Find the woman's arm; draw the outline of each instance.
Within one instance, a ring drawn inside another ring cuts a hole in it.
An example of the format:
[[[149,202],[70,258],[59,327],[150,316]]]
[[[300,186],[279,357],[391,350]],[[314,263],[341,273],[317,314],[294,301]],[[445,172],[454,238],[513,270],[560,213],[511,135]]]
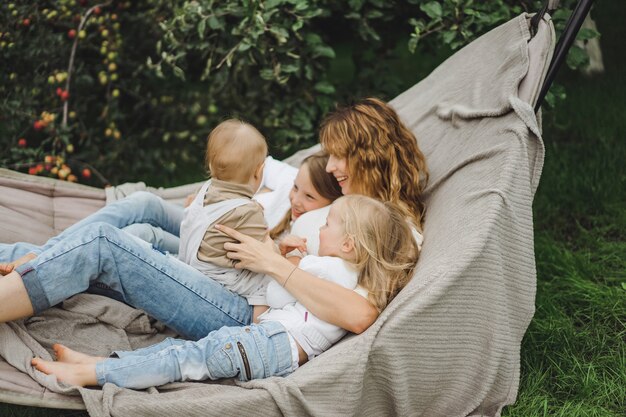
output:
[[[319,278],[298,268],[274,251],[272,240],[260,242],[225,226],[215,225],[218,229],[242,243],[225,243],[224,248],[228,251],[227,256],[237,261],[236,269],[247,269],[272,276],[278,283],[282,285],[301,303],[313,314],[322,320],[358,334],[366,330],[378,318],[378,311],[369,301],[355,292],[332,282]]]

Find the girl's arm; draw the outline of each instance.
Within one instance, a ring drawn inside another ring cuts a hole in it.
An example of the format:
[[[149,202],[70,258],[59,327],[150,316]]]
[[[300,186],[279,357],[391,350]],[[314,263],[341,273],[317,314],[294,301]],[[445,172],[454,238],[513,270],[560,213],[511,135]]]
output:
[[[331,323],[351,332],[359,334],[366,330],[378,317],[378,311],[369,301],[355,292],[332,282],[317,277],[298,268],[274,251],[272,241],[268,239],[264,242],[260,242],[225,226],[215,225],[218,229],[241,243],[225,243],[224,248],[228,251],[227,256],[236,261],[235,269],[247,269],[272,276],[278,283],[282,285],[302,304],[313,314],[323,321]]]

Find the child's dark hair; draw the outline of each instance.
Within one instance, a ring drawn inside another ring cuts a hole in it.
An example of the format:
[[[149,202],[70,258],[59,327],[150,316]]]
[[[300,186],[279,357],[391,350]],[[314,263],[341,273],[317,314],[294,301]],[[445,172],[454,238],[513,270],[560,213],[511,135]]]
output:
[[[329,157],[327,153],[322,150],[311,155],[304,159],[301,166],[306,164],[312,184],[316,191],[323,197],[331,201],[331,202],[342,196],[341,188],[333,175],[326,172],[326,167]],[[282,219],[270,232],[270,238],[275,239],[288,229],[291,222],[291,210],[288,210]]]

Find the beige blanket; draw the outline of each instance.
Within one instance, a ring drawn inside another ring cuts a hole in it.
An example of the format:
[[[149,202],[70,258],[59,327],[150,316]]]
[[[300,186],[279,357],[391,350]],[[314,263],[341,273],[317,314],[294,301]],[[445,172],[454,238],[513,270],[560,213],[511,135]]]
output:
[[[241,383],[230,380],[219,383],[178,383],[144,391],[125,390],[109,384],[100,389],[78,389],[62,386],[28,366],[32,354],[47,356],[51,341],[62,341],[80,350],[102,355],[113,348],[133,348],[163,339],[165,329],[141,313],[114,301],[91,295],[80,295],[37,318],[0,326],[0,354],[23,378],[11,385],[11,368],[0,365],[0,400],[46,406],[86,408],[92,416],[291,415],[332,415],[499,416],[503,407],[516,399],[519,381],[521,340],[533,314],[536,278],[533,242],[532,201],[540,176],[544,156],[540,130],[531,107],[554,44],[551,26],[543,24],[543,40],[534,41],[533,54],[529,57],[527,17],[522,15],[486,34],[450,58],[424,80],[392,101],[402,118],[416,134],[430,166],[431,180],[426,193],[428,210],[425,225],[425,241],[415,277],[364,334],[348,337],[289,376]],[[52,233],[66,227],[74,210],[92,210],[104,204],[104,191],[54,181],[56,192],[47,196],[53,205],[33,204],[19,194],[29,181],[40,185],[40,179],[14,179],[4,171],[0,173],[0,240],[8,235],[24,240],[43,240],[29,231],[34,219],[53,216]],[[84,206],[73,203],[80,198]]]

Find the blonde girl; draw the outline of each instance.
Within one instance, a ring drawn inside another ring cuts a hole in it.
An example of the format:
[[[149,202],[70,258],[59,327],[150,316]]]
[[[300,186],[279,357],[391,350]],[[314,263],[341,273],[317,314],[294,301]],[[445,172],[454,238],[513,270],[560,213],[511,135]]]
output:
[[[215,379],[237,377],[243,381],[274,376],[285,376],[310,359],[320,354],[339,340],[347,332],[317,317],[298,300],[285,299],[282,295],[276,295],[271,309],[259,317],[259,323],[244,327],[224,327],[195,342],[171,339],[150,347],[130,352],[115,352],[116,358],[98,358],[79,353],[60,345],[54,346],[58,361],[52,362],[34,358],[32,364],[42,372],[56,375],[59,380],[78,386],[114,384],[122,387],[140,389],[177,381]],[[403,212],[392,203],[383,203],[364,196],[349,196],[338,199],[332,206],[325,225],[320,228],[320,256],[306,256],[294,270],[300,268],[356,292],[370,301],[381,312],[411,278],[418,255],[418,250]],[[289,275],[278,288],[290,290]]]

